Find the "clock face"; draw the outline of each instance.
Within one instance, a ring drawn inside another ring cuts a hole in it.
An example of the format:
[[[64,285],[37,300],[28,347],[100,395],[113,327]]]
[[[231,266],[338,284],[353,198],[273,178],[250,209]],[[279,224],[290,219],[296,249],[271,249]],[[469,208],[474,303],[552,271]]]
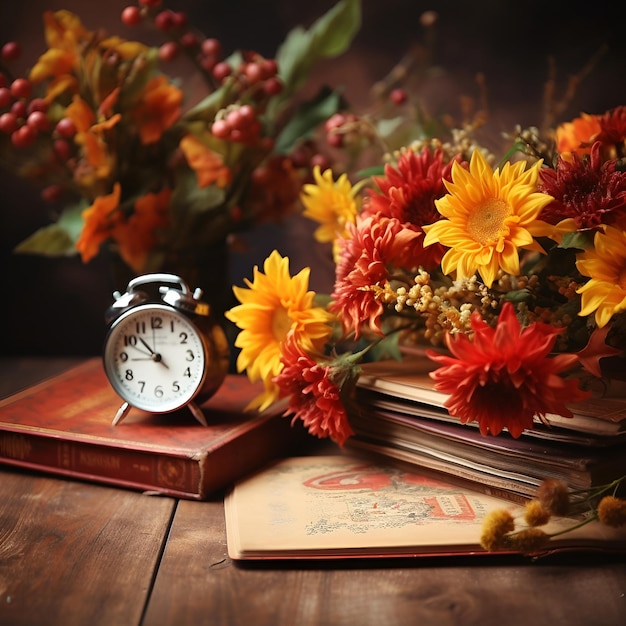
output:
[[[106,340],[104,351],[104,363],[108,378],[116,392],[129,404],[142,410],[161,413],[173,411],[186,405],[196,395],[203,384],[206,374],[207,354],[203,338],[190,320],[170,307],[157,304],[143,304],[123,313],[112,325]]]

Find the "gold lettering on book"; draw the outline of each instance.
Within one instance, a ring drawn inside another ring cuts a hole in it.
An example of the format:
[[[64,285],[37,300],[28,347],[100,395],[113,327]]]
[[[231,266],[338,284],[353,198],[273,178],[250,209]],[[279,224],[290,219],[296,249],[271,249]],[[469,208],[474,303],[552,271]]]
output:
[[[8,458],[23,460],[29,457],[33,448],[27,438],[21,435],[12,433],[0,433],[0,456]]]
[[[83,466],[87,466],[110,469],[119,469],[121,464],[119,458],[107,454],[96,452],[91,452],[83,450],[80,450],[78,454],[78,461]]]

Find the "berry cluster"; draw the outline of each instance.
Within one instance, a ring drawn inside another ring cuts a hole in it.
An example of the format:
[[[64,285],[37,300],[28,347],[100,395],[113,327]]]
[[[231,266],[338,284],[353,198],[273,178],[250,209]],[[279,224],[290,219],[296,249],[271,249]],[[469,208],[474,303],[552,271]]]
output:
[[[57,147],[60,158],[65,159],[69,156],[67,140],[72,138],[77,133],[73,122],[69,118],[64,118],[55,123],[49,116],[49,102],[43,98],[32,97],[33,86],[30,80],[24,77],[11,78],[9,72],[3,69],[0,73],[0,132],[10,136],[13,145],[17,148],[26,148],[32,146],[40,134],[51,135],[55,142],[55,153]],[[9,42],[3,46],[0,56],[3,62],[17,60],[20,55],[19,43]]]
[[[243,62],[237,68],[233,68],[224,58],[221,43],[218,39],[205,37],[191,28],[186,14],[162,8],[162,0],[138,0],[138,5],[127,6],[122,12],[121,19],[126,26],[138,26],[145,20],[151,20],[158,29],[168,36],[169,40],[159,47],[159,58],[163,61],[172,61],[182,53],[187,54],[208,77],[219,85],[230,77],[241,87],[254,87],[256,92],[269,96],[278,94],[282,89],[282,84],[277,76],[277,66],[275,60],[265,58],[254,52],[245,53]]]
[[[253,51],[243,52],[241,62],[234,68],[224,57],[221,42],[215,38],[206,38],[191,28],[186,14],[162,8],[162,0],[138,0],[138,5],[127,6],[122,12],[121,21],[128,26],[138,26],[145,20],[149,20],[170,39],[159,47],[159,58],[163,61],[171,61],[184,52],[205,75],[214,87],[218,87],[228,81],[236,102],[245,103],[228,106],[219,112],[211,127],[211,132],[219,139],[248,144],[253,144],[261,138],[262,130],[258,115],[266,101],[273,96],[281,93],[283,86],[278,76],[278,68],[275,60],[266,58]]]
[[[235,104],[221,110],[212,125],[211,131],[214,136],[220,139],[249,144],[254,144],[260,138],[262,127],[255,110],[250,104],[237,105]]]

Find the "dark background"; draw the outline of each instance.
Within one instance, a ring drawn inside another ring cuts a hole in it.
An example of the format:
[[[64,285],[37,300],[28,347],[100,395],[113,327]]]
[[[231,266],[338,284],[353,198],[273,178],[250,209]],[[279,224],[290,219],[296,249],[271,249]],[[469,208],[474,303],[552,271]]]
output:
[[[460,114],[459,94],[477,96],[475,77],[480,71],[486,78],[490,123],[495,132],[511,130],[515,124],[539,124],[543,115],[542,95],[551,57],[556,67],[557,93],[561,95],[571,74],[577,74],[603,45],[608,50],[579,88],[561,122],[576,116],[582,111],[596,114],[626,102],[626,57],[621,16],[610,2],[504,2],[500,0],[457,1],[363,0],[363,26],[349,52],[318,67],[309,87],[312,94],[322,83],[344,88],[346,97],[357,107],[368,105],[370,85],[384,77],[394,64],[412,47],[425,45],[425,33],[418,20],[424,11],[435,10],[439,16],[435,32],[433,65],[438,69],[415,82],[415,91],[432,113]],[[37,227],[47,222],[47,209],[39,199],[38,191],[5,173],[0,173],[0,266],[2,274],[2,306],[0,316],[0,355],[98,355],[104,331],[103,313],[112,301],[113,282],[107,262],[100,258],[84,266],[78,259],[52,259],[12,254],[13,247]],[[289,29],[299,24],[307,26],[334,4],[333,0],[304,3],[287,0],[172,0],[167,7],[188,13],[191,23],[207,35],[220,38],[226,51],[244,47],[272,56]],[[7,2],[0,4],[0,43],[17,39],[24,49],[24,69],[30,66],[45,48],[41,15],[44,10],[68,9],[77,13],[88,29],[104,28],[108,33],[156,44],[160,41],[158,34],[124,27],[118,17],[129,0],[87,3],[82,0]],[[249,252],[233,259],[232,282],[240,283],[275,245],[291,258],[292,272],[308,264],[324,266],[324,262],[308,243],[311,225],[295,218],[280,226],[262,228],[248,236]],[[314,272],[312,289],[327,288],[328,269],[317,278]]]

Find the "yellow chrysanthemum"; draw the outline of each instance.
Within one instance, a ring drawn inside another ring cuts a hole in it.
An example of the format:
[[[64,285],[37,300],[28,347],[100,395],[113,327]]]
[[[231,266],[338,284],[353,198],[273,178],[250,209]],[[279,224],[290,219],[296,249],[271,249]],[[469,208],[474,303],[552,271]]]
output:
[[[426,232],[424,246],[438,242],[449,248],[442,260],[442,269],[447,275],[456,272],[458,278],[469,278],[478,270],[486,286],[491,286],[499,269],[513,275],[519,274],[519,249],[524,248],[541,252],[542,248],[533,239],[534,229],[545,225],[537,219],[542,209],[554,199],[550,196],[536,191],[540,161],[526,170],[526,162],[506,163],[501,170],[493,170],[479,150],[472,153],[469,170],[455,162],[452,168],[452,182],[444,181],[449,194],[436,201],[437,210],[445,218],[422,229]]]
[[[289,257],[282,257],[275,249],[264,262],[262,274],[255,265],[253,281],[245,280],[248,288],[232,287],[235,295],[241,304],[234,307],[226,313],[226,317],[241,329],[234,346],[242,349],[237,358],[237,368],[239,372],[246,371],[251,381],[263,381],[265,389],[261,395],[253,400],[250,407],[262,410],[278,399],[279,389],[272,379],[282,371],[281,346],[289,331],[293,329],[294,341],[308,352],[321,350],[333,330],[329,324],[333,317],[324,309],[314,305],[315,292],[308,290],[310,268],[305,268],[292,278],[289,272]]]
[[[595,311],[595,319],[598,327],[604,327],[615,313],[626,310],[626,232],[616,228],[607,226],[604,233],[598,231],[595,235],[593,248],[579,255],[576,265],[581,274],[589,276],[590,280],[577,290],[582,295],[581,308],[579,315],[584,316]]]
[[[356,222],[358,207],[355,197],[356,190],[352,185],[346,174],[342,174],[335,183],[332,170],[327,168],[322,174],[319,166],[315,166],[313,172],[315,184],[304,184],[301,200],[305,207],[303,214],[321,225],[313,233],[318,242],[333,242],[339,237],[345,237],[347,224]]]

